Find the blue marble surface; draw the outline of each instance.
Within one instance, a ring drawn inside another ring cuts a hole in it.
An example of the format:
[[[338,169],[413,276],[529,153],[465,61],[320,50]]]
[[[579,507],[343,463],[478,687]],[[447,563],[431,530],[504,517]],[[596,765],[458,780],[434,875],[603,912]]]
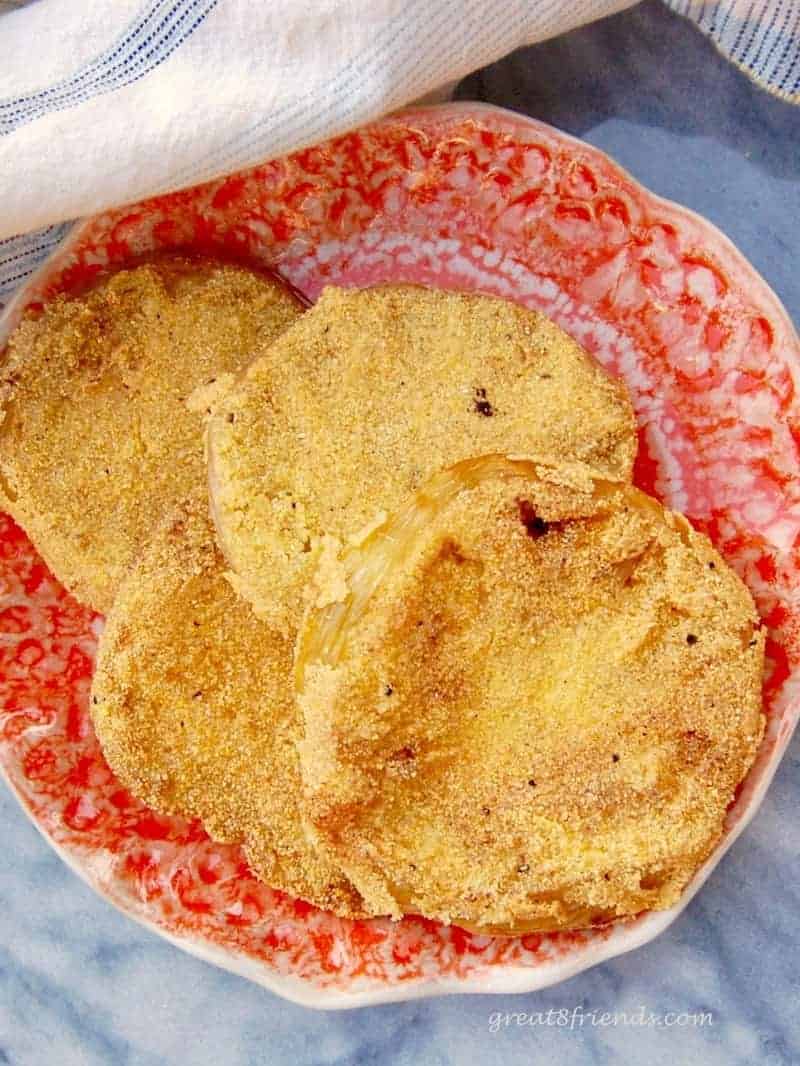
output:
[[[21,1066],[157,1066],[246,1066],[253,1064],[494,1064],[535,1066],[556,1061],[584,1064],[787,1064],[800,1062],[800,889],[800,820],[796,815],[800,780],[800,735],[788,752],[759,815],[681,918],[656,942],[547,991],[523,996],[458,997],[324,1015],[285,1003],[250,984],[193,960],[116,914],[63,866],[22,814],[6,790],[0,788],[0,1062]],[[771,99],[722,60],[696,30],[654,2],[510,58],[462,84],[459,97],[488,99],[551,122],[607,150],[646,185],[703,213],[726,231],[776,289],[795,321],[800,321],[800,110]],[[650,1012],[712,1012],[712,1025],[667,1027],[581,1026],[491,1027],[494,1012],[637,1011],[642,1006]]]

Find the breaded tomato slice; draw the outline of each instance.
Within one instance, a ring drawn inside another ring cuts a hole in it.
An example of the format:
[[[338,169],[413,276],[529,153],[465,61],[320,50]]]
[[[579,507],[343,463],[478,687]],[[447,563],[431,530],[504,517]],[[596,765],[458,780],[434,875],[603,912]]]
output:
[[[721,836],[726,810],[753,760],[764,727],[760,698],[765,640],[748,590],[701,533],[634,487],[605,480],[580,464],[559,465],[494,455],[462,462],[431,478],[345,558],[341,601],[309,612],[299,645],[296,679],[306,727],[300,750],[308,816],[319,842],[330,850],[372,909],[397,916],[411,912],[485,932],[506,933],[581,927],[672,905]]]
[[[249,367],[221,402],[209,422],[209,466],[214,515],[222,547],[237,578],[237,587],[262,617],[285,628],[296,624],[304,603],[304,587],[315,573],[319,583],[309,593],[316,602],[338,596],[338,561],[347,542],[393,509],[437,470],[477,453],[545,453],[590,463],[606,476],[629,479],[636,448],[634,416],[624,383],[610,378],[572,339],[542,315],[498,298],[404,286],[360,290],[325,289],[316,305]]]
[[[299,719],[292,694],[292,643],[257,619],[248,604],[238,599],[223,575],[223,564],[207,514],[207,503],[182,504],[155,533],[152,542],[124,579],[101,638],[91,700],[93,723],[109,764],[131,793],[159,812],[200,818],[213,840],[243,843],[253,871],[269,885],[342,915],[353,916],[363,912],[360,897],[340,871],[307,842],[301,819],[302,799],[297,750]]]
[[[24,319],[11,336],[0,369],[0,503],[22,525],[56,576],[81,600],[104,612],[110,607],[122,576],[159,518],[205,477],[202,418],[215,390],[298,317],[302,308],[287,289],[268,275],[206,259],[178,257],[164,258],[107,276],[79,298],[58,298]]]

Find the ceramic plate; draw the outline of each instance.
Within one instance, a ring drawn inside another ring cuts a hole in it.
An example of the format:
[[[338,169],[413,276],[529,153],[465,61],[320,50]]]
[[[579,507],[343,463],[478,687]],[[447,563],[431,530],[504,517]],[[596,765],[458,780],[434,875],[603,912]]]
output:
[[[10,304],[0,324],[2,341],[25,308],[86,285],[97,273],[152,250],[188,247],[269,265],[313,300],[326,282],[353,286],[405,281],[498,294],[547,313],[631,388],[641,429],[636,481],[703,529],[751,588],[770,633],[765,698],[768,727],[756,764],[730,809],[724,838],[676,907],[591,931],[506,938],[480,936],[420,919],[345,922],[267,888],[252,877],[238,848],[211,843],[198,824],[154,814],[121,789],[103,759],[86,708],[100,620],[65,594],[10,518],[0,518],[0,759],[8,782],[37,826],[75,871],[118,908],[184,948],[306,1005],[340,1007],[452,992],[516,992],[544,987],[649,940],[671,923],[754,813],[798,718],[800,663],[798,552],[800,525],[798,339],[776,297],[731,244],[708,222],[647,192],[600,152],[540,123],[487,106],[458,104],[406,112],[361,131],[216,182],[107,213],[78,226]]]

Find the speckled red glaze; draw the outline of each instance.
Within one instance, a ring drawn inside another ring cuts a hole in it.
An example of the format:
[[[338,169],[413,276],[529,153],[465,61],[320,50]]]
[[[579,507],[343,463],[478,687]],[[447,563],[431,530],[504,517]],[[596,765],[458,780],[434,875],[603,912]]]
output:
[[[541,987],[643,942],[670,923],[756,809],[798,716],[800,487],[798,475],[800,344],[777,299],[724,237],[705,221],[648,193],[598,151],[531,120],[479,105],[452,105],[410,112],[324,145],[210,184],[104,214],[77,229],[5,311],[0,342],[25,308],[86,285],[97,273],[151,251],[178,247],[220,253],[275,268],[312,300],[326,282],[354,285],[401,280],[499,293],[546,312],[630,385],[641,427],[637,482],[704,528],[750,587],[770,631],[765,701],[769,727],[756,764],[731,809],[726,836],[676,909],[589,932],[507,938],[482,937],[422,920],[347,922],[267,889],[252,877],[238,848],[213,844],[197,824],[154,814],[121,789],[106,765],[92,729],[87,705],[94,652],[102,621],[65,594],[10,519],[0,518],[0,758],[7,779],[38,826],[73,867],[116,905],[188,948],[297,1000],[321,1006],[339,1006],[448,991],[508,991]]]

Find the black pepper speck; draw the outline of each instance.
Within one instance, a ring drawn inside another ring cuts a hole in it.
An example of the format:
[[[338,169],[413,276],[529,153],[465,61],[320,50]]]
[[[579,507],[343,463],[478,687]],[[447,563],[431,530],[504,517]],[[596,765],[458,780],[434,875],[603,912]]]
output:
[[[495,413],[492,404],[487,398],[486,388],[475,388],[473,402],[474,410],[481,415],[485,417],[492,417]]]

